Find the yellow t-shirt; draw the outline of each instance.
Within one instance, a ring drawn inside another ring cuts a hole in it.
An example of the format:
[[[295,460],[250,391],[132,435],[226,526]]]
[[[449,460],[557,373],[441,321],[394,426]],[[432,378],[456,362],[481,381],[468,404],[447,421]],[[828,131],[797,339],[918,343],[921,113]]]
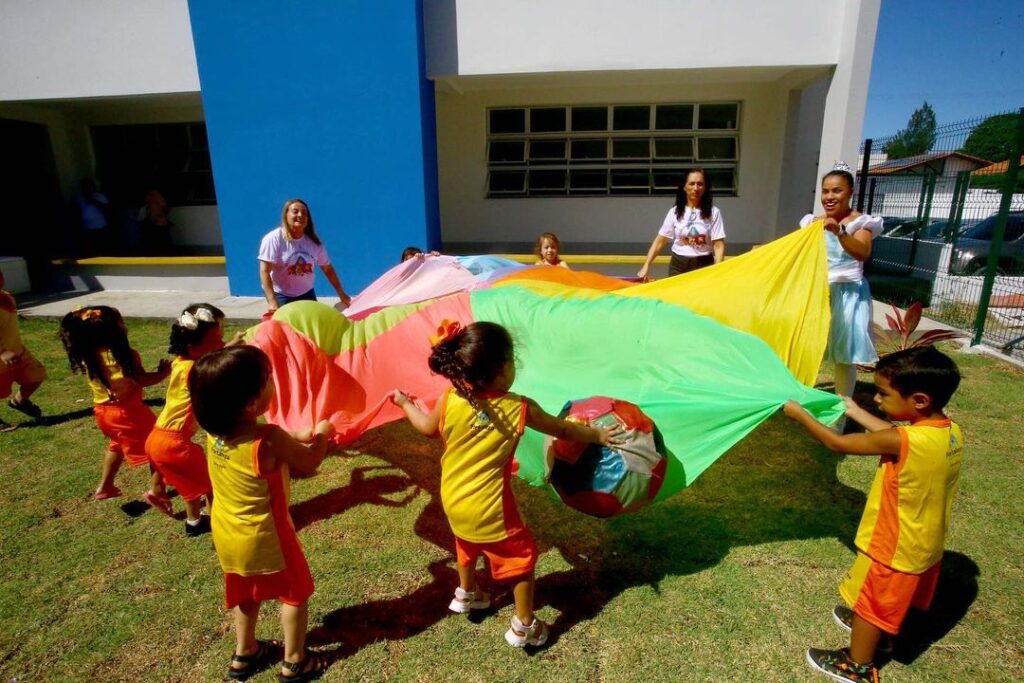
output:
[[[188,376],[194,364],[193,360],[178,356],[172,362],[171,371],[168,382],[165,404],[156,422],[156,427],[161,429],[184,432],[192,436],[197,430],[197,425],[192,412],[190,396],[187,382]]]
[[[6,290],[0,290],[0,351],[10,351],[18,355],[22,354],[25,348],[21,340],[15,300]]]
[[[275,520],[275,506],[283,508],[283,519],[287,519],[287,504],[289,493],[289,477],[287,464],[283,463],[272,473],[260,473],[257,456],[262,437],[232,445],[213,435],[207,435],[207,463],[214,494],[211,515],[211,525],[214,544],[223,572],[248,576],[273,573],[285,569],[285,560]]]
[[[114,401],[116,395],[121,395],[123,400],[132,392],[141,391],[141,387],[131,378],[127,377],[109,349],[101,349],[99,353],[101,366],[105,368],[110,385],[109,390],[99,378],[88,377],[88,383],[92,391],[94,405],[102,404]]]
[[[856,547],[876,561],[898,571],[913,574],[922,573],[941,559],[953,502],[957,489],[963,454],[963,436],[958,425],[947,419],[920,422],[910,426],[898,427],[902,443],[900,456],[881,456],[855,540]]]
[[[454,534],[461,539],[476,543],[485,543],[503,540],[524,527],[509,482],[514,466],[513,455],[524,430],[526,414],[526,399],[510,392],[498,397],[478,399],[487,409],[479,411],[455,391],[451,389],[438,400],[443,401],[439,428],[446,450],[441,460],[441,495],[443,507]]]

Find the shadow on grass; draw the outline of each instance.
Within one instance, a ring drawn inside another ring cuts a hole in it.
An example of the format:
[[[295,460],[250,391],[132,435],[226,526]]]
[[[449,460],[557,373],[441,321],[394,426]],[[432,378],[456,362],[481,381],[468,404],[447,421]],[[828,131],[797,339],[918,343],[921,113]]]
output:
[[[40,418],[20,423],[19,428],[30,428],[49,427],[84,418],[93,415],[93,407],[90,403],[88,407],[56,415],[44,415]],[[160,409],[164,406],[165,402],[164,398],[153,397],[155,398],[148,398],[143,401],[146,405]]]

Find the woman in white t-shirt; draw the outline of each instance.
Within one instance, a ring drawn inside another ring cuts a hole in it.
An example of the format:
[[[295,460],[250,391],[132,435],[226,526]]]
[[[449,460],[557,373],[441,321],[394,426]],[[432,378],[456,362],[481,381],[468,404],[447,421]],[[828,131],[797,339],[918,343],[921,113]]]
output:
[[[883,219],[852,210],[850,203],[854,187],[854,178],[847,165],[840,163],[822,178],[821,204],[824,210],[824,215],[807,214],[800,222],[800,227],[821,226],[826,232],[826,245],[830,294],[831,320],[826,358],[835,363],[835,386],[837,394],[848,397],[852,395],[856,382],[856,364],[871,364],[878,359],[871,336],[872,300],[867,281],[863,276],[863,262],[870,257],[873,238],[882,233]]]
[[[335,270],[331,264],[326,250],[315,232],[313,220],[306,202],[300,199],[291,199],[285,203],[282,213],[282,223],[263,237],[258,255],[261,284],[271,313],[290,301],[305,300],[317,300],[314,288],[314,266],[319,266],[341,300],[342,306],[348,306],[350,298],[345,292]]]
[[[686,174],[684,183],[677,189],[675,205],[669,211],[649,250],[644,264],[637,274],[640,279],[647,281],[650,266],[665,244],[672,242],[672,256],[669,269],[669,277],[721,262],[725,252],[725,236],[724,224],[719,209],[713,205],[713,192],[704,169],[694,168]]]

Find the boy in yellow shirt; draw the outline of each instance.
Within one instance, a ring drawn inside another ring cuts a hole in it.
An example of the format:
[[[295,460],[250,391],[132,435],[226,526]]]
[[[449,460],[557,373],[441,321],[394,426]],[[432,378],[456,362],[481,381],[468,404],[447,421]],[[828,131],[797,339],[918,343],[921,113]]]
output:
[[[13,296],[4,289],[5,277],[0,269],[0,400],[10,397],[8,403],[10,407],[36,419],[41,418],[42,410],[29,399],[47,377],[45,368],[22,343],[18,323],[16,302]],[[18,427],[0,419],[0,432],[12,431]],[[18,384],[17,396],[11,398],[14,383]]]

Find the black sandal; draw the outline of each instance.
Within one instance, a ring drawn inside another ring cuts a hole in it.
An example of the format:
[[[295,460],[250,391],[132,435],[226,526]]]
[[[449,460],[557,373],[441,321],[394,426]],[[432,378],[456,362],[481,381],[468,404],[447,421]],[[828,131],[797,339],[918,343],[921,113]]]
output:
[[[298,662],[281,661],[281,668],[288,671],[293,675],[287,675],[279,672],[276,679],[281,683],[301,683],[319,678],[332,663],[332,659],[329,655],[322,653],[314,653],[306,650],[304,658]]]
[[[232,655],[231,663],[245,664],[245,666],[238,668],[229,665],[227,674],[230,679],[243,681],[264,670],[283,657],[283,646],[281,642],[275,640],[265,641],[259,640],[257,650],[251,655]]]

